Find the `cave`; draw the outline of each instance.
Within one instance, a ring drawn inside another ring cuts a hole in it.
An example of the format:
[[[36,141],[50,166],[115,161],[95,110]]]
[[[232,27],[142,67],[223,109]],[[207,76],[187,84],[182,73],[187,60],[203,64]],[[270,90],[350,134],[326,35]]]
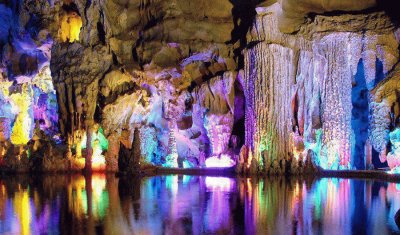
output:
[[[194,0],[0,0],[0,234],[57,234],[61,233],[108,234],[316,234],[331,233],[334,227],[338,234],[400,233],[398,219],[400,187],[400,76],[400,6],[393,1],[367,0],[220,0],[216,1]]]

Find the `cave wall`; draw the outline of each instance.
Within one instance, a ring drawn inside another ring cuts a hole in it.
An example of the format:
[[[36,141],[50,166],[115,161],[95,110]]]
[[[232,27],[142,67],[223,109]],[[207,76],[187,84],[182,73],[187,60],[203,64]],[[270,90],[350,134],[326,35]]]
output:
[[[372,91],[381,78],[375,61],[382,63],[383,74],[388,74],[399,59],[399,42],[396,36],[396,29],[387,15],[382,12],[367,14],[331,16],[318,15],[308,24],[303,25],[297,34],[285,34],[278,30],[278,17],[281,10],[279,3],[267,7],[257,8],[257,16],[248,36],[250,45],[244,53],[245,58],[246,122],[246,145],[252,149],[259,163],[265,170],[278,172],[287,170],[285,166],[290,162],[292,171],[297,171],[299,166],[309,157],[316,165],[326,169],[366,169],[371,162],[366,157],[371,155],[371,144],[378,152],[387,143],[388,129],[374,121],[380,117],[368,119],[369,110],[376,114]],[[361,97],[352,97],[360,93],[358,86],[363,86],[364,106],[358,108]],[[383,140],[385,144],[379,143],[382,139],[377,132],[381,133],[384,128]],[[364,126],[356,125],[363,122]]]

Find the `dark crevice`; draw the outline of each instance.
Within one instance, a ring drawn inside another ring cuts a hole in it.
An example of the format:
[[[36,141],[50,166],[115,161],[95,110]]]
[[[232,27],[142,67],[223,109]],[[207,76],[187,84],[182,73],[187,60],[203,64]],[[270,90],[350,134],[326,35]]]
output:
[[[119,67],[120,65],[117,58],[116,53],[115,55],[114,51],[111,51],[113,64],[114,66]]]
[[[355,83],[352,88],[352,115],[351,124],[354,134],[355,142],[353,147],[354,149],[352,152],[352,164],[359,170],[365,169],[365,145],[368,138],[369,109],[368,92],[364,70],[364,64],[361,58],[357,67],[357,72],[355,76]]]
[[[142,61],[141,60],[139,55],[137,49],[142,43],[142,39],[140,37],[137,42],[135,44],[132,49],[132,57],[133,61],[137,63],[139,68],[142,70],[143,70],[143,66],[144,62]]]
[[[188,91],[191,93],[197,86],[196,82],[192,81],[189,87],[188,86]]]
[[[104,46],[106,43],[106,39],[105,41],[106,35],[103,24],[101,22],[97,22],[97,26],[98,36],[100,41]]]
[[[380,155],[378,151],[376,151],[373,147],[372,149],[372,163],[376,170],[377,169],[384,168],[388,168],[388,165],[386,160],[383,164],[380,160],[379,155]]]
[[[380,61],[377,57],[376,60],[375,64],[376,68],[374,84],[374,87],[379,83],[384,80],[385,76],[385,75],[383,71],[383,65],[382,61]]]
[[[235,142],[233,138],[231,138],[230,145],[230,146],[235,152],[237,155],[240,151],[240,150],[244,143],[245,137],[245,101],[244,90],[242,86],[238,80],[236,80],[234,86],[235,93],[234,106],[235,107],[234,114],[234,122],[231,135],[236,137],[236,143],[233,142]]]
[[[142,30],[145,31],[157,25],[158,22],[159,24],[160,20],[157,18],[151,17],[148,21],[144,26]]]
[[[87,0],[85,6],[84,11],[86,22],[90,22],[89,21],[87,17],[88,17],[87,11],[88,9],[91,5],[92,1],[91,0]]]
[[[363,10],[357,11],[350,11],[338,10],[322,12],[318,13],[312,12],[307,14],[307,17],[311,19],[312,20],[314,20],[316,16],[320,15],[333,17],[335,16],[350,15],[359,15],[370,14],[375,12],[378,10],[375,8],[368,8]]]
[[[247,46],[247,42],[246,35],[248,31],[251,27],[254,19],[256,15],[255,9],[257,5],[263,1],[260,0],[229,0],[233,5],[232,12],[234,27],[231,33],[231,40],[226,43],[230,44],[234,44],[239,42],[239,47],[234,50],[234,57],[238,65],[237,70],[244,68],[244,57],[242,54],[242,50]]]
[[[71,3],[67,5],[64,4],[62,7],[62,9],[68,13],[75,13],[79,15],[80,16],[81,16],[79,12],[79,10],[76,4],[75,3]]]

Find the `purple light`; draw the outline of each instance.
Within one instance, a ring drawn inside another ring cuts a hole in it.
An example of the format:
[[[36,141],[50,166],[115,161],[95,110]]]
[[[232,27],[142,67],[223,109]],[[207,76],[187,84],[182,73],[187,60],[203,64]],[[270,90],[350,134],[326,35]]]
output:
[[[234,179],[225,177],[213,177],[207,176],[205,180],[205,182],[207,190],[212,191],[216,191],[229,192],[233,191],[234,187],[235,187],[235,183]]]
[[[218,157],[219,156],[213,156],[207,159],[206,158],[205,164],[207,168],[214,167],[222,168],[231,167],[235,165],[235,161],[231,159],[230,155],[222,154]]]

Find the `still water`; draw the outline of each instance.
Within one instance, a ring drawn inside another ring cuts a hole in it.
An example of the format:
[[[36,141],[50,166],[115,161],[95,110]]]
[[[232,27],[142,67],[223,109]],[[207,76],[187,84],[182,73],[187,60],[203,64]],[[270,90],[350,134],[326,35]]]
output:
[[[153,177],[140,179],[134,178],[127,180],[118,179],[111,175],[94,175],[88,178],[78,175],[70,176],[16,176],[0,177],[0,233],[5,234],[169,234],[177,235],[182,234],[377,234],[381,235],[399,233],[400,231],[394,220],[395,213],[400,209],[400,184],[393,183],[348,179],[326,178],[317,179],[292,179],[282,178],[254,179],[201,176],[180,176],[174,175]]]

